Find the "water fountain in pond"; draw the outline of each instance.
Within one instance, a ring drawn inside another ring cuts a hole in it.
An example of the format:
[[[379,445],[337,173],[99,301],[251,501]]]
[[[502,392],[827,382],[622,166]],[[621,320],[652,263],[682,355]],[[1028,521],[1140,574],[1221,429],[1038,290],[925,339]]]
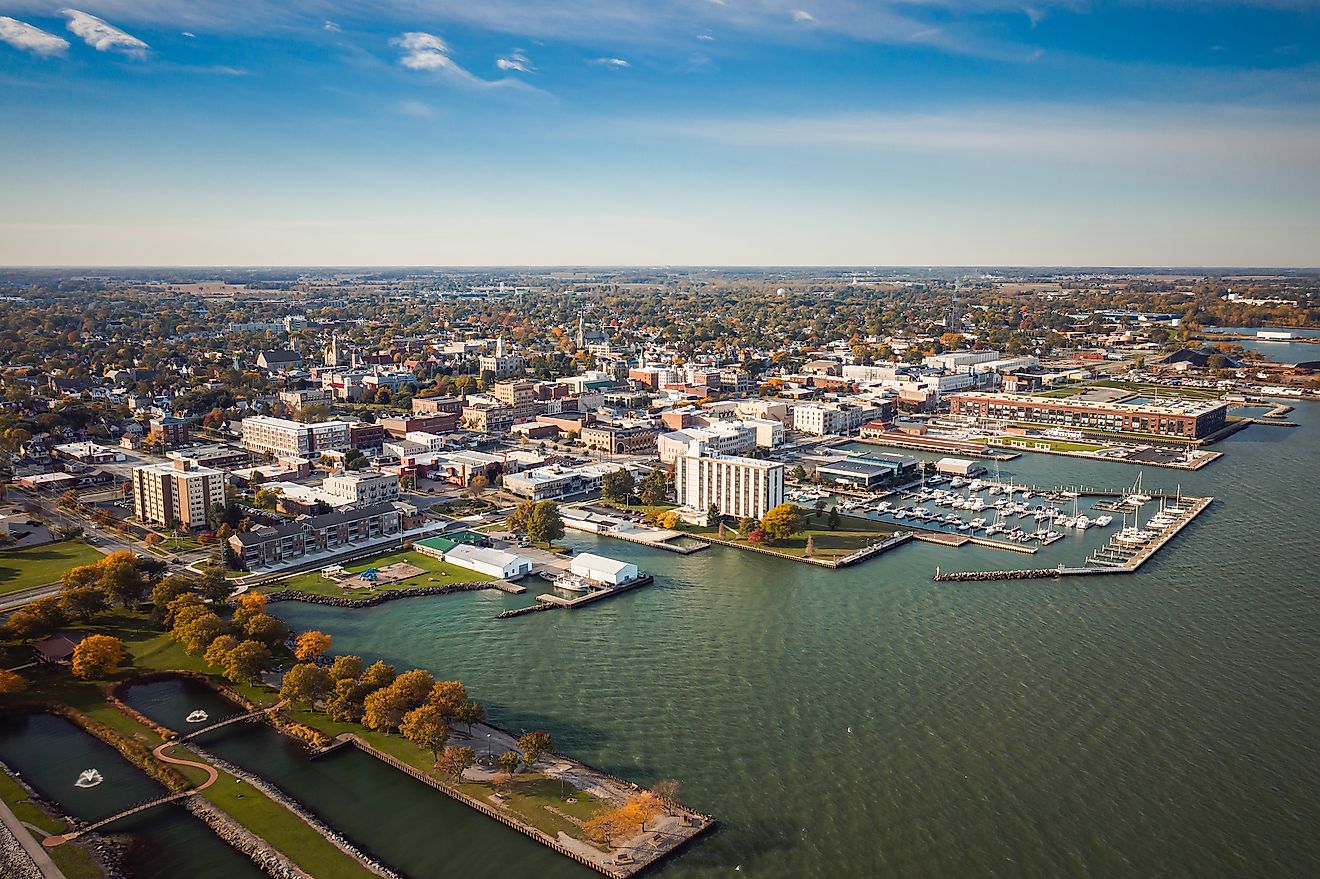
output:
[[[186,722],[195,724],[203,722],[209,719],[209,715],[204,710],[195,710],[186,716]]]
[[[75,782],[75,786],[79,788],[92,788],[102,783],[103,777],[99,771],[95,769],[89,769],[81,772]]]

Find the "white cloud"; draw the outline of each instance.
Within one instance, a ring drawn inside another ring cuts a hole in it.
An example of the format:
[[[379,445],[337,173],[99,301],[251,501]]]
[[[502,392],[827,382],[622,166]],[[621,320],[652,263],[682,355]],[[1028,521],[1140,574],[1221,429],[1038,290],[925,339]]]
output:
[[[792,17],[795,22],[803,23],[816,22],[816,17],[809,12],[804,10],[799,9],[792,12]]]
[[[455,67],[449,56],[449,47],[440,37],[424,32],[407,32],[391,40],[391,44],[404,51],[399,63],[412,70],[435,70]]]
[[[60,13],[68,18],[67,28],[99,52],[117,51],[135,58],[145,58],[149,48],[145,42],[121,30],[91,14],[70,8],[60,10]]]
[[[323,29],[330,32],[337,33],[341,32],[342,28],[335,22],[330,20],[324,20]]]
[[[188,31],[184,31],[180,34],[187,38],[195,38],[196,35],[193,33]]]
[[[501,57],[496,61],[496,65],[500,70],[507,71],[517,71],[525,73],[531,73],[535,69],[528,58],[521,49],[515,49],[506,57]]]
[[[603,57],[595,59],[592,63],[596,65],[608,67],[612,69],[624,69],[632,66],[627,60],[616,57]]]
[[[26,23],[7,16],[0,16],[0,40],[18,49],[45,57],[63,54],[70,44],[64,39]]]

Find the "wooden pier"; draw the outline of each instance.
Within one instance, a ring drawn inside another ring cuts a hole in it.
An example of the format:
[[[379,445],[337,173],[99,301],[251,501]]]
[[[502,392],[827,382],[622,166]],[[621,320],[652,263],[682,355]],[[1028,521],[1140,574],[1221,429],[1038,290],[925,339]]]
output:
[[[544,593],[536,596],[536,604],[504,611],[497,615],[495,619],[506,619],[560,608],[572,610],[630,591],[653,582],[653,575],[641,574],[635,579],[618,586],[608,587],[602,586],[576,598],[567,598],[551,593]]]

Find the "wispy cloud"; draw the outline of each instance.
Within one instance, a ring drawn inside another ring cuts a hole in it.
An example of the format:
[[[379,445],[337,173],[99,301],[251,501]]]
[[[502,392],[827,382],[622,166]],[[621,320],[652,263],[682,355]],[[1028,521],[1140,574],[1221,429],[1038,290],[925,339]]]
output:
[[[69,31],[81,38],[90,46],[101,52],[113,51],[137,58],[145,58],[149,50],[148,44],[126,32],[91,14],[67,7],[59,12],[68,18],[67,26]]]
[[[435,108],[421,101],[408,99],[397,102],[393,107],[395,111],[403,115],[420,119],[433,119],[437,114]]]
[[[323,29],[329,32],[338,33],[342,31],[342,28],[335,22],[331,20],[325,20],[323,24]]]
[[[815,22],[816,20],[815,16],[805,10],[799,9],[792,12],[792,17],[795,22],[806,23]]]
[[[622,58],[616,57],[603,57],[594,59],[591,63],[613,69],[625,69],[631,67],[631,63]]]
[[[27,23],[7,16],[0,16],[0,40],[18,49],[45,57],[49,57],[63,54],[70,46],[66,40]]]
[[[196,37],[195,33],[188,31],[182,31],[181,34],[183,36],[191,39]]]
[[[512,86],[535,91],[541,91],[513,78],[487,80],[475,75],[453,60],[451,47],[437,35],[425,32],[407,32],[390,40],[391,44],[402,51],[398,63],[411,70],[441,74],[461,84],[484,87]],[[506,70],[513,68],[501,67]]]
[[[526,73],[533,72],[534,68],[529,59],[521,49],[514,49],[508,56],[499,58],[496,62],[496,66],[501,70],[506,71],[516,71]]]

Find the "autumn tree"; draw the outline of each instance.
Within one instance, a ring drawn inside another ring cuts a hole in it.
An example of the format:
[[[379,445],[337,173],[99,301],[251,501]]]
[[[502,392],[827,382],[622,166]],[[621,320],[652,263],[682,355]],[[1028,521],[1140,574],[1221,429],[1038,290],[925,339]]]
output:
[[[383,732],[387,734],[399,726],[409,709],[402,692],[388,686],[366,694],[363,704],[362,724],[368,728]]]
[[[219,669],[223,668],[225,657],[239,644],[239,640],[232,635],[224,634],[215,638],[205,650],[204,659],[208,665]]]
[[[676,779],[667,779],[654,783],[650,789],[665,806],[668,814],[674,814],[673,805],[677,803],[680,797],[682,788],[681,782]]]
[[[583,822],[582,827],[588,838],[605,844],[607,848],[612,847],[613,838],[627,834],[635,825],[632,815],[627,812],[626,807],[605,807]]]
[[[217,637],[226,633],[226,627],[223,621],[215,614],[204,609],[202,613],[176,618],[176,623],[171,632],[171,636],[183,646],[185,651],[193,655],[202,654]]]
[[[782,541],[789,539],[802,528],[799,508],[790,503],[783,503],[767,511],[760,521],[760,529],[765,535],[769,542]]]
[[[529,731],[521,736],[517,741],[517,747],[524,752],[524,758],[528,766],[532,765],[545,753],[551,750],[552,745],[549,733],[542,731]]]
[[[448,776],[455,782],[461,780],[464,771],[475,763],[475,753],[471,747],[462,746],[458,747],[451,746],[445,748],[437,763],[441,771]]]
[[[311,663],[300,663],[293,666],[284,676],[280,691],[280,698],[295,705],[311,705],[324,698],[330,693],[335,685],[326,669]]]
[[[118,638],[107,635],[98,634],[87,636],[80,641],[73,651],[71,669],[74,676],[81,678],[103,677],[111,672],[122,662],[124,655],[123,643]]]
[[[424,704],[408,711],[403,717],[399,726],[400,732],[409,742],[432,753],[434,759],[438,761],[440,754],[444,749],[449,737],[449,731],[443,714],[434,705]]]
[[[647,823],[667,810],[656,794],[648,790],[643,790],[628,797],[624,807],[630,823],[635,823],[641,831],[645,833]]]
[[[467,728],[467,735],[471,737],[473,724],[483,722],[486,716],[484,708],[478,701],[469,701],[463,705],[459,711],[455,713],[454,719],[465,724]]]
[[[370,692],[389,685],[396,677],[394,666],[378,660],[360,674],[360,681]]]
[[[272,649],[279,647],[287,638],[289,634],[288,627],[280,620],[268,614],[261,613],[246,617],[242,629],[249,639],[261,642]]]
[[[355,655],[340,655],[335,658],[330,668],[329,674],[333,680],[337,682],[342,680],[358,678],[362,673],[363,666],[361,658]]]
[[[270,666],[273,657],[265,645],[253,640],[245,640],[240,642],[225,656],[222,667],[226,676],[235,681],[243,683],[253,683],[259,679],[263,670]]]
[[[0,694],[11,694],[23,691],[27,686],[27,682],[21,675],[7,669],[0,668]]]
[[[427,702],[437,708],[446,719],[457,718],[464,709],[467,703],[467,694],[465,686],[459,681],[441,681],[435,683],[427,697]]]
[[[105,592],[98,585],[84,585],[64,589],[60,596],[62,610],[69,618],[87,622],[101,612],[105,611],[109,605]]]
[[[127,607],[141,600],[148,588],[148,582],[136,555],[130,551],[125,550],[113,553],[96,563],[101,572],[100,584],[110,598]]]
[[[266,597],[260,593],[246,592],[238,597],[235,603],[235,608],[231,618],[232,624],[241,630],[245,627],[248,619],[265,613],[267,601]]]
[[[193,593],[193,585],[191,581],[175,573],[165,577],[152,588],[149,598],[153,606],[153,614],[158,620],[163,618],[169,605],[173,600],[181,595]]]
[[[506,782],[511,779],[513,775],[521,764],[522,758],[517,751],[508,751],[497,757],[497,764],[504,775]]]
[[[295,657],[304,662],[309,661],[324,654],[332,645],[332,639],[330,635],[314,630],[309,630],[301,633],[296,640],[294,651]]]

